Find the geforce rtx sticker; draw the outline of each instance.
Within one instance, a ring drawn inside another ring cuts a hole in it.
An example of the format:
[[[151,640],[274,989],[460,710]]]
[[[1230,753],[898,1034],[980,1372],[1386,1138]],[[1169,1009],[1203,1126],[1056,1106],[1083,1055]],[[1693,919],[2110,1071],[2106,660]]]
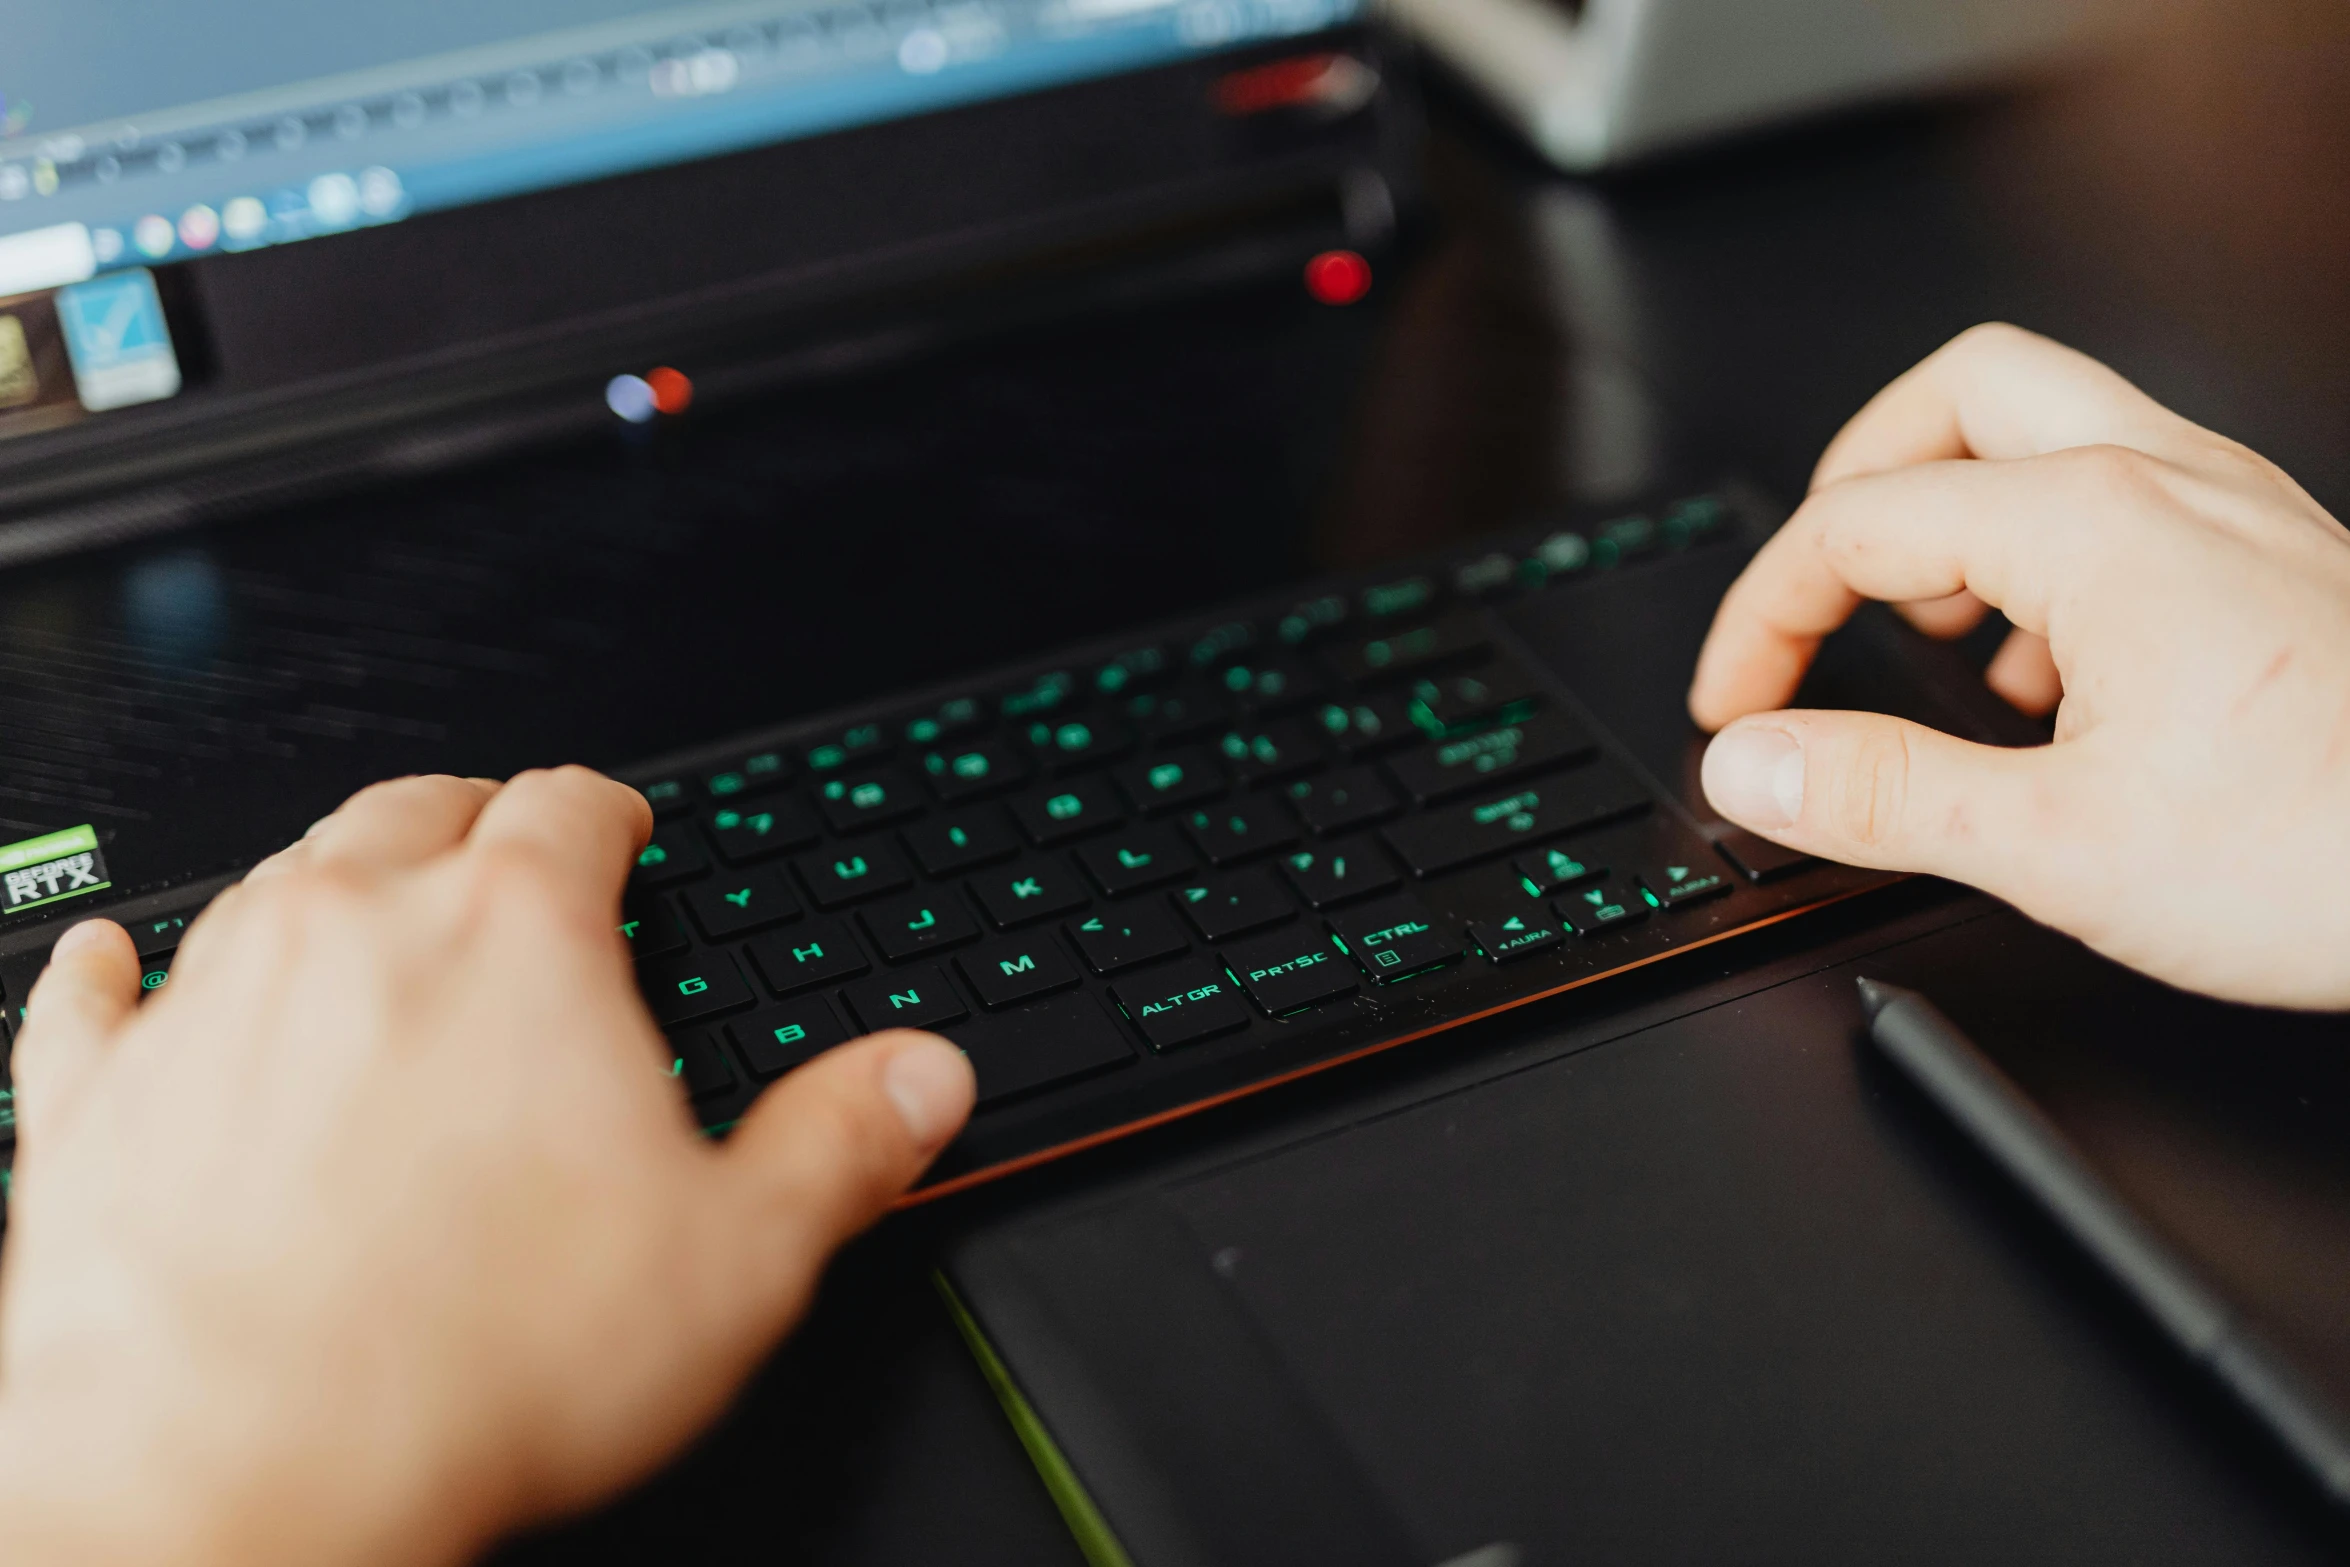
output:
[[[0,846],[0,915],[11,914],[111,886],[94,829],[87,824],[38,837]]]

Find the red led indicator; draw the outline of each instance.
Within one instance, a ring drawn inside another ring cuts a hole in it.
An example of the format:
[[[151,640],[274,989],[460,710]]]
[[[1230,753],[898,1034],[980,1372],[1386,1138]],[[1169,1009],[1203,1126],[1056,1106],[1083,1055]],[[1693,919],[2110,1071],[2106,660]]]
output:
[[[1333,250],[1318,255],[1307,264],[1304,276],[1308,293],[1320,303],[1336,306],[1350,305],[1364,299],[1372,286],[1371,266],[1361,255],[1349,250]]]
[[[655,409],[661,414],[674,416],[683,413],[693,401],[693,387],[689,378],[678,370],[664,366],[648,371],[643,379],[651,392]]]

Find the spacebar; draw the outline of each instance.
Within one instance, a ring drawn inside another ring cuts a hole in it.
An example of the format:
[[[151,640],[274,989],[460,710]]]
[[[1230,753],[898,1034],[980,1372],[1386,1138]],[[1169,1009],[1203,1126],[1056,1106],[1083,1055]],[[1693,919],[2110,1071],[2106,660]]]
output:
[[[1507,852],[1531,841],[1584,828],[1648,808],[1650,794],[1616,762],[1604,758],[1592,765],[1526,782],[1518,788],[1394,824],[1383,831],[1385,839],[1416,875],[1427,877]]]

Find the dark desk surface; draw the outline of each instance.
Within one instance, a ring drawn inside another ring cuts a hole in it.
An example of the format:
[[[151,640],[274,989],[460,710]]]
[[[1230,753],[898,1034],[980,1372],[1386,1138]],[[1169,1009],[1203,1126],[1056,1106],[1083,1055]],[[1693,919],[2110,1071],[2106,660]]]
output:
[[[956,353],[718,418],[672,447],[551,454],[532,498],[560,495],[566,522],[529,522],[506,489],[425,484],[343,507],[332,529],[313,511],[14,575],[0,586],[0,716],[21,744],[0,762],[0,827],[84,808],[169,857],[199,839],[231,858],[288,835],[365,777],[424,765],[496,770],[562,753],[608,763],[919,679],[941,643],[988,661],[1330,564],[1385,558],[1516,521],[1563,496],[1608,496],[1721,453],[1790,494],[1838,423],[1889,377],[1971,322],[2004,316],[2095,352],[2177,407],[2268,452],[2338,512],[2350,507],[2350,46],[2331,0],[2288,0],[2269,13],[2248,6],[2125,58],[1996,96],[1837,120],[1593,183],[1554,178],[1441,89],[1430,156],[1439,213],[1409,266],[1389,269],[1371,307],[1330,313],[1250,290]],[[1074,1563],[1078,1556],[929,1292],[928,1263],[946,1232],[1018,1190],[893,1221],[842,1261],[811,1320],[711,1441],[633,1498],[507,1553],[514,1562],[787,1560],[832,1563]],[[171,822],[130,803],[142,723],[214,724],[219,762],[190,768]],[[259,816],[235,779],[261,755],[281,759],[280,822]],[[841,625],[925,616],[930,635],[834,647]],[[251,670],[292,658],[308,686],[255,694]],[[104,715],[74,695],[95,679],[128,696]],[[595,692],[549,672],[599,656]],[[706,590],[647,589],[653,573],[696,576]],[[201,661],[203,683],[165,678]]]

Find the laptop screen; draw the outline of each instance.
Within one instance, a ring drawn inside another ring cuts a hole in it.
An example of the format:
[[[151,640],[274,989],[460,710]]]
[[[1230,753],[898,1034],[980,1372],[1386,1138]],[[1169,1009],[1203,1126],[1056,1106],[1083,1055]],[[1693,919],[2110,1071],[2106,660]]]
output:
[[[677,6],[630,0],[402,0],[398,5],[344,6],[280,0],[11,0],[0,78],[0,435],[21,433],[79,413],[172,396],[180,383],[150,268],[214,254],[255,250],[396,222],[425,213],[1137,69],[1259,41],[1317,31],[1350,19],[1362,0],[744,0]],[[41,374],[52,358],[73,377]]]

